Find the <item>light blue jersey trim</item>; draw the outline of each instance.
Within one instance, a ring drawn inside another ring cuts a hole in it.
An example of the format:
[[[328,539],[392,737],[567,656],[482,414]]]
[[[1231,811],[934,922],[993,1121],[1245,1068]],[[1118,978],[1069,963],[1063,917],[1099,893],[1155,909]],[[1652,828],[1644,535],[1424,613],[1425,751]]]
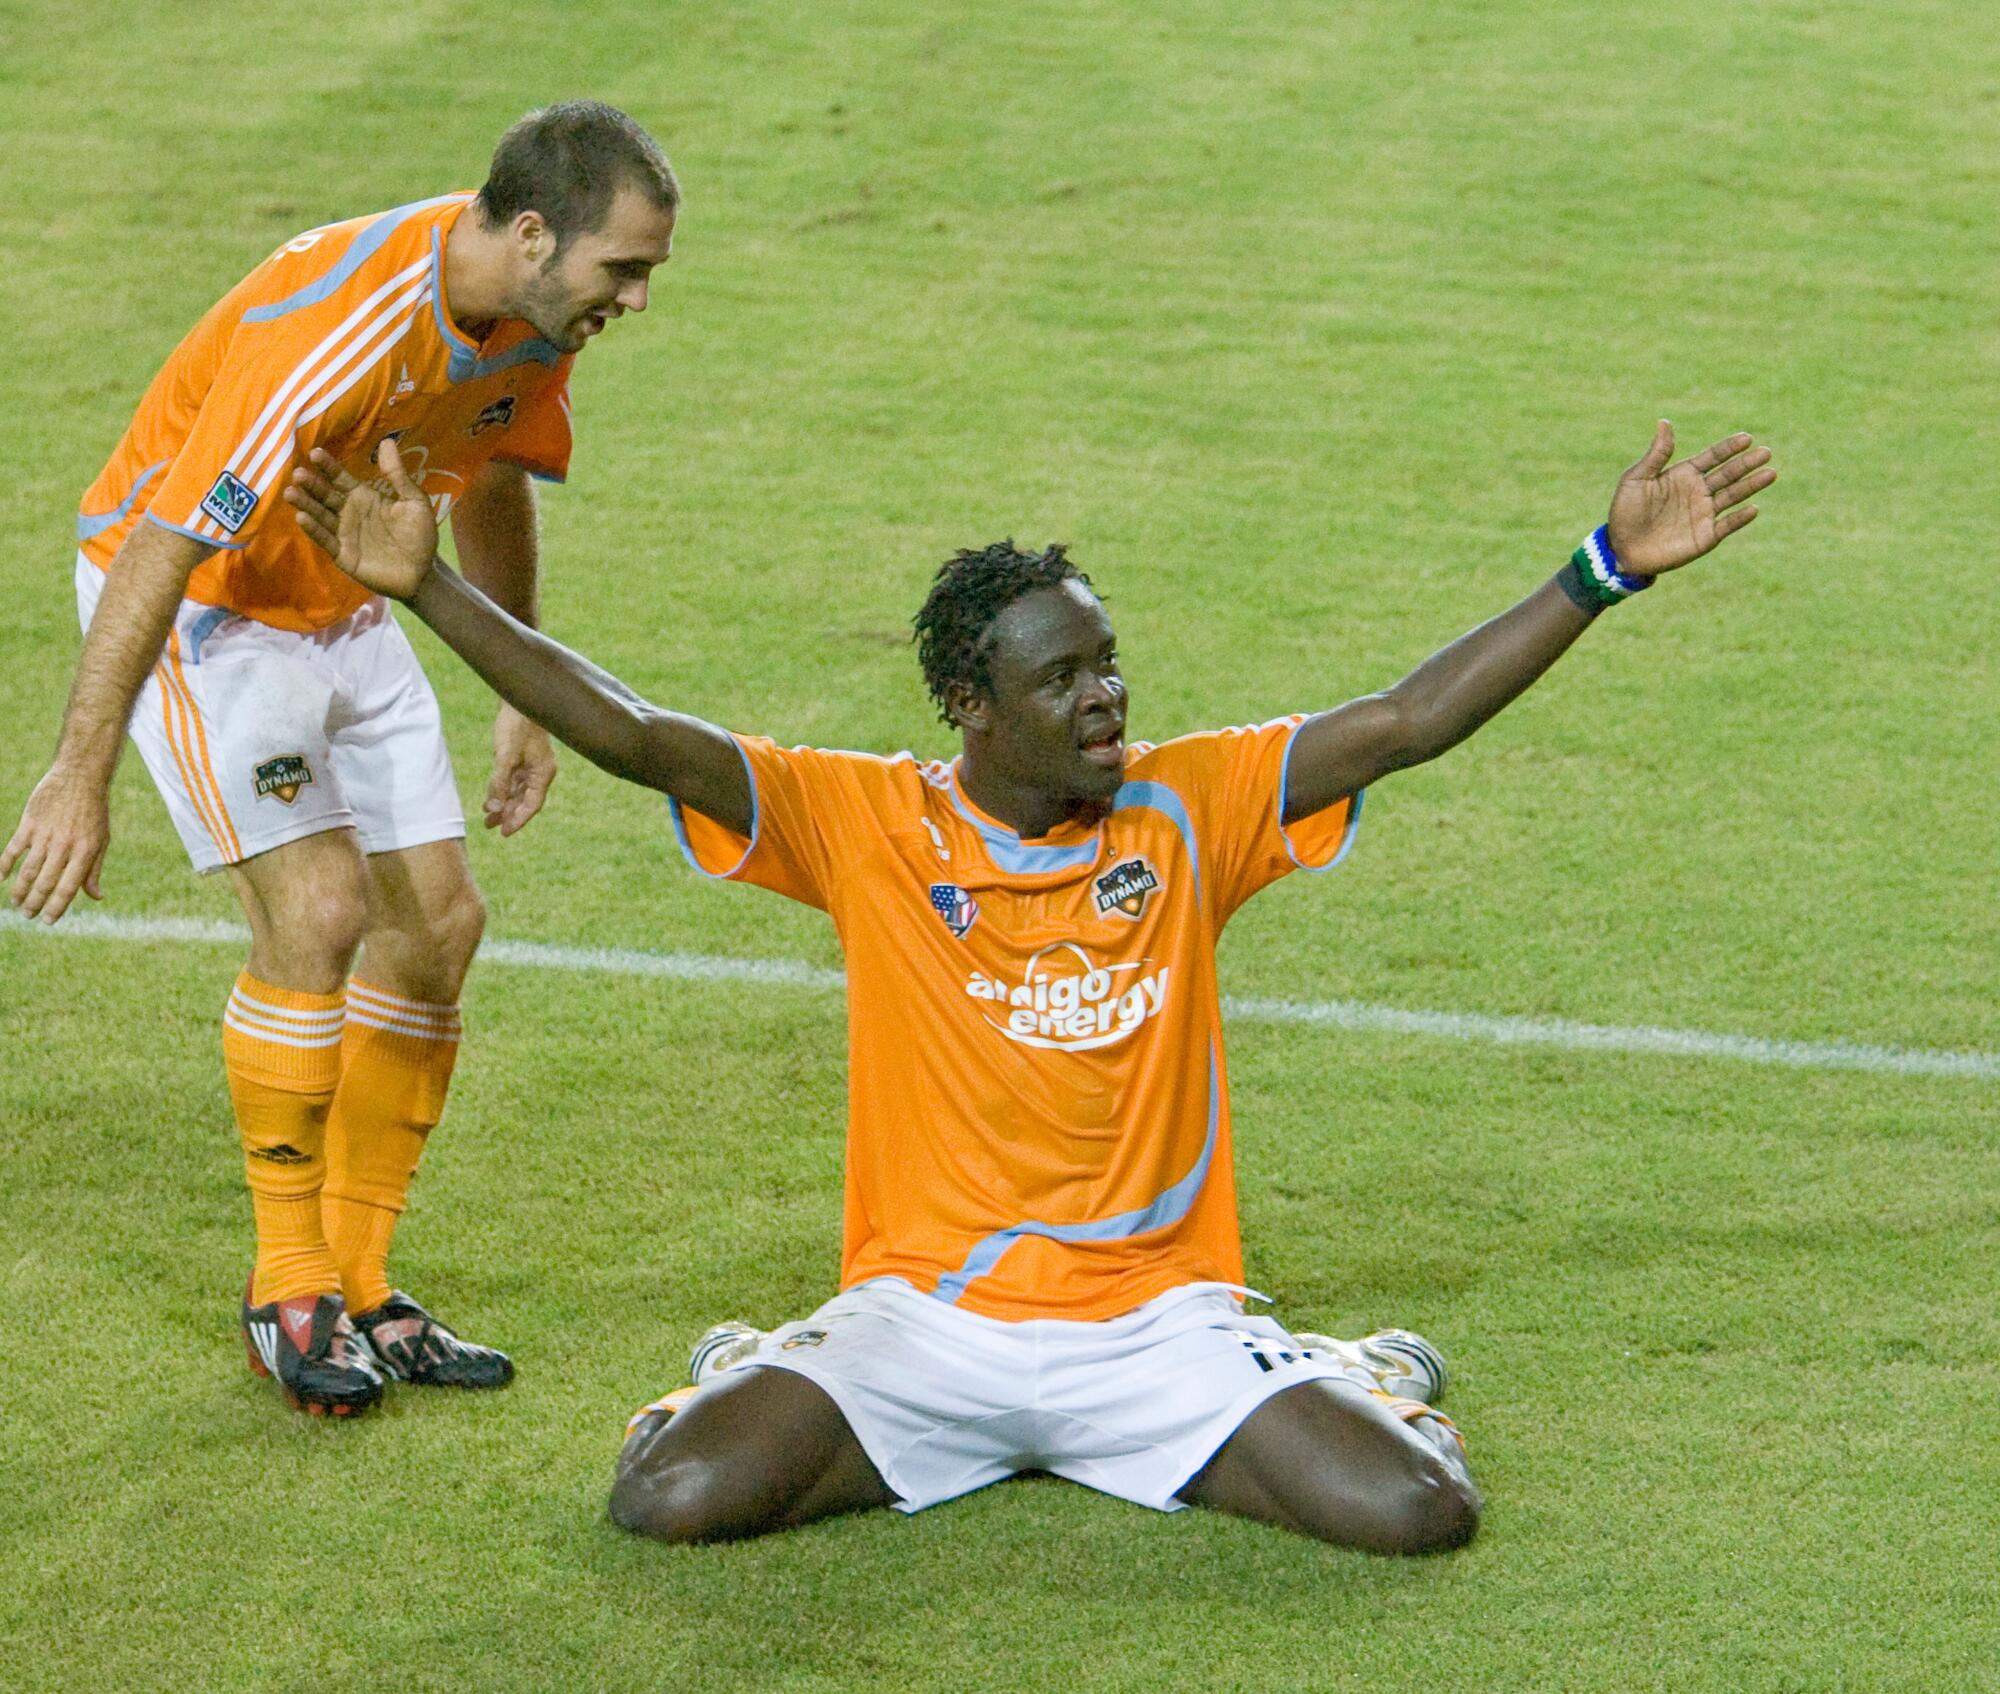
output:
[[[214,607],[205,612],[189,627],[185,658],[188,666],[198,666],[201,661],[201,651],[203,643],[222,624],[236,614],[224,607]]]
[[[481,359],[453,349],[447,371],[448,378],[455,383],[487,377],[525,363],[534,362],[550,368],[557,366],[566,355],[551,342],[538,338],[521,342],[489,358]]]
[[[435,322],[448,350],[447,379],[456,384],[489,376],[531,361],[550,367],[557,366],[566,355],[552,343],[540,338],[524,341],[488,359],[479,359],[476,347],[459,334],[446,312],[442,274],[442,242],[440,232],[432,231],[432,299]]]
[[[1188,811],[1181,796],[1169,786],[1154,780],[1124,783],[1114,795],[1113,810],[1150,809],[1160,812],[1173,822],[1181,835],[1188,860],[1194,872],[1197,908],[1202,905],[1202,876],[1196,838]]]
[[[282,300],[249,309],[241,316],[244,323],[268,322],[319,303],[334,295],[391,237],[401,225],[425,211],[450,203],[470,201],[470,195],[452,194],[415,202],[384,213],[360,231],[336,265],[325,275]]]
[[[1073,846],[1029,846],[1016,832],[986,821],[975,814],[959,794],[957,774],[953,770],[949,795],[955,811],[978,832],[996,866],[1008,875],[1035,875],[1088,867],[1096,862],[1100,850],[1097,836]]]
[[[126,517],[147,483],[172,461],[160,461],[142,470],[124,499],[109,511],[99,514],[79,514],[77,522],[77,538],[80,542],[89,540],[118,525]]]
[[[992,1272],[1016,1241],[1033,1236],[1064,1242],[1097,1242],[1127,1239],[1176,1225],[1187,1216],[1206,1180],[1218,1139],[1219,1113],[1219,1073],[1214,1046],[1211,1041],[1209,1072],[1209,1102],[1207,1131],[1202,1151],[1190,1171],[1145,1207],[1108,1218],[1068,1224],[1027,1221],[993,1233],[976,1244],[959,1270],[944,1275],[930,1296],[948,1304],[955,1304],[972,1282]]]
[[[1296,867],[1317,874],[1329,871],[1339,865],[1348,854],[1357,833],[1366,790],[1356,790],[1352,795],[1345,829],[1340,844],[1332,857],[1322,864],[1309,864],[1299,857],[1284,820],[1288,786],[1290,762],[1298,733],[1310,719],[1302,719],[1287,738],[1276,802],[1277,825],[1288,855]]]
[[[219,540],[212,536],[200,534],[193,530],[159,517],[156,513],[149,511],[145,515],[146,520],[163,528],[197,541],[210,548],[230,551],[241,550],[247,546],[247,541]]]
[[[677,797],[669,795],[668,802],[675,833],[684,857],[699,874],[714,880],[730,880],[741,870],[755,850],[758,837],[760,808],[755,772],[740,741],[732,735],[731,740],[742,760],[751,795],[752,815],[748,844],[739,859],[724,872],[712,872],[702,865],[694,851],[686,829],[682,805]]]
[[[452,366],[456,367],[462,358],[469,361],[476,357],[477,348],[459,334],[446,313],[442,272],[442,241],[440,232],[434,230],[432,234],[431,295],[435,320],[440,334],[449,349]]]

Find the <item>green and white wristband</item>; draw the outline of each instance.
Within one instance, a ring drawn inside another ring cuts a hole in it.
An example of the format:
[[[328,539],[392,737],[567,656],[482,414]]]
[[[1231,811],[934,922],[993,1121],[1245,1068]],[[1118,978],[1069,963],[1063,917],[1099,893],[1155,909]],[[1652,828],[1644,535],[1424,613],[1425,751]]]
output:
[[[1621,571],[1608,537],[1608,526],[1601,525],[1590,534],[1558,575],[1558,582],[1567,596],[1582,609],[1593,614],[1652,586],[1653,578],[1631,576]]]

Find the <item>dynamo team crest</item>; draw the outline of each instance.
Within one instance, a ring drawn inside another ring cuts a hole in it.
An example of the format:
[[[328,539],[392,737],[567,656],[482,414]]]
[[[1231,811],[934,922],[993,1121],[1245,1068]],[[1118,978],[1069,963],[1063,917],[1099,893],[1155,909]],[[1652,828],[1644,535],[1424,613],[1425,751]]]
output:
[[[965,889],[954,883],[932,883],[929,888],[930,902],[956,939],[962,939],[973,925],[979,914],[978,904]]]

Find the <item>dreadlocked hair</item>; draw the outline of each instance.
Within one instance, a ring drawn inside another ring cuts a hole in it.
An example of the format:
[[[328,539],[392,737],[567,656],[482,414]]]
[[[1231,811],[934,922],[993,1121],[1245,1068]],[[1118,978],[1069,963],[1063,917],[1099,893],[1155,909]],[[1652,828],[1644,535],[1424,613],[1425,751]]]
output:
[[[911,623],[926,684],[944,722],[952,723],[947,694],[952,685],[965,682],[977,691],[990,693],[992,686],[987,638],[993,622],[1007,606],[1031,591],[1075,580],[1090,589],[1090,578],[1067,558],[1065,544],[1052,544],[1042,553],[1018,551],[1011,538],[978,550],[962,549],[939,568],[928,598]]]

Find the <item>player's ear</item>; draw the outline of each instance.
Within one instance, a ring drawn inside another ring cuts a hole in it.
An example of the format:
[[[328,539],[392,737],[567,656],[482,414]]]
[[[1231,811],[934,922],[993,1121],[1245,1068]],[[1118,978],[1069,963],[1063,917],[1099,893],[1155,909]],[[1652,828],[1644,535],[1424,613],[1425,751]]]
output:
[[[991,702],[968,682],[958,681],[948,685],[946,692],[946,708],[953,725],[962,730],[984,731],[989,727]]]
[[[529,262],[539,266],[554,256],[555,246],[554,236],[540,213],[530,208],[522,211],[515,216],[509,229],[523,255]]]

